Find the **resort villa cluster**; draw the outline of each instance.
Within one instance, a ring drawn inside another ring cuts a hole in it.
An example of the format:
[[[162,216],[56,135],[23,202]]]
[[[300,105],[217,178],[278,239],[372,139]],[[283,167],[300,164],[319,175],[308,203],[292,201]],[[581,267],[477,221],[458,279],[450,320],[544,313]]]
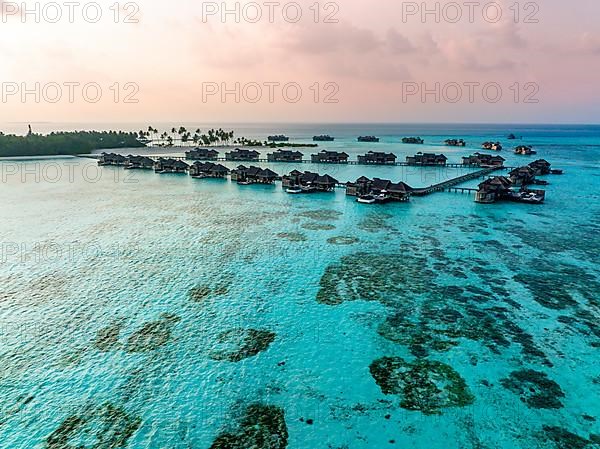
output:
[[[541,204],[545,198],[545,191],[528,189],[531,184],[547,185],[546,181],[535,178],[549,174],[561,174],[561,170],[552,170],[550,164],[542,159],[518,168],[504,167],[505,159],[498,155],[478,153],[463,157],[461,162],[450,164],[447,157],[441,154],[419,152],[406,158],[405,162],[397,162],[397,156],[392,153],[369,151],[352,161],[346,152],[323,150],[314,154],[307,161],[300,151],[278,149],[268,154],[265,160],[256,149],[237,148],[226,152],[223,158],[216,149],[196,148],[185,153],[185,157],[169,157],[127,156],[111,153],[101,153],[97,164],[123,166],[127,169],[152,169],[159,174],[174,173],[188,174],[195,179],[212,178],[230,178],[239,185],[260,184],[271,184],[280,180],[284,190],[290,194],[332,192],[337,188],[344,188],[348,196],[357,197],[358,202],[367,204],[408,201],[411,196],[422,196],[441,191],[475,192],[475,201],[482,203],[491,203],[502,200]],[[268,168],[262,168],[255,165],[240,165],[231,170],[218,161],[255,163],[272,162],[327,164],[385,165],[425,167],[450,167],[479,168],[480,170],[424,188],[414,188],[403,182],[394,182],[387,179],[360,177],[355,182],[341,183],[330,175],[298,170],[294,170],[283,176]],[[461,183],[483,177],[488,177],[477,189],[454,187]],[[448,139],[445,144],[451,146],[464,146],[464,139]],[[496,170],[510,170],[507,176],[489,177]],[[423,143],[421,138],[407,138],[412,143]],[[283,140],[285,136],[269,136],[270,140]],[[330,136],[316,136],[321,139]]]

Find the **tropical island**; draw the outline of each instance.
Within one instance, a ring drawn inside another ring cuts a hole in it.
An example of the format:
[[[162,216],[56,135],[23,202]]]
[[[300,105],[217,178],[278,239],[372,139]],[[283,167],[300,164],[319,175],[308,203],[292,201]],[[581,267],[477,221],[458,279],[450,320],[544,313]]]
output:
[[[88,154],[98,150],[152,147],[167,148],[203,145],[208,147],[236,145],[246,147],[267,147],[271,148],[288,147],[294,148],[305,147],[318,147],[313,143],[297,143],[264,141],[242,137],[235,138],[234,131],[225,131],[221,129],[211,129],[204,133],[197,129],[193,132],[189,131],[183,126],[162,132],[152,126],[137,132],[113,131],[87,131],[55,132],[45,135],[33,133],[30,125],[28,134],[23,136],[0,133],[0,157],[69,155]]]
[[[264,141],[242,137],[235,138],[235,131],[225,131],[221,128],[217,129],[210,129],[206,133],[202,133],[200,129],[196,129],[193,133],[182,126],[178,128],[174,127],[169,131],[161,132],[150,125],[147,130],[139,130],[137,139],[147,145],[155,147],[194,146],[200,145],[207,146],[227,146],[231,145],[251,147],[269,147],[273,148],[280,147],[315,147],[315,144],[290,143],[285,135],[270,136]]]
[[[33,133],[30,127],[28,134],[24,136],[0,133],[0,157],[39,156],[71,155],[89,153],[95,150],[145,147],[144,143],[140,142],[136,133],[119,131],[90,131],[56,132],[45,135]]]

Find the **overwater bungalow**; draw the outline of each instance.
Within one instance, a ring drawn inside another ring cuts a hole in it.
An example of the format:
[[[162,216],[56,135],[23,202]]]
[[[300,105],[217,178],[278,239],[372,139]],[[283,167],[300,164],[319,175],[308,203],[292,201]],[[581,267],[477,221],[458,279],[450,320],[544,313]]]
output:
[[[333,191],[339,182],[334,178],[329,175],[321,175],[307,171],[303,173],[297,170],[295,170],[282,178],[282,187],[289,193],[302,193],[325,192],[329,192]]]
[[[182,174],[180,173],[185,173],[189,170],[190,166],[186,163],[182,161],[169,158],[159,158],[154,164],[154,168],[155,172],[160,174],[175,173]]]
[[[103,152],[98,159],[98,166],[123,166],[127,163],[127,158],[123,155],[112,153],[107,153]]]
[[[311,161],[314,163],[338,163],[340,164],[348,162],[349,155],[344,152],[331,151],[323,150],[316,154],[311,155]]]
[[[486,150],[499,151],[500,151],[503,149],[502,145],[498,142],[485,142],[482,144],[482,148]]]
[[[424,144],[424,140],[422,138],[418,137],[406,137],[402,139],[402,143],[407,144]]]
[[[219,152],[213,149],[200,148],[196,148],[196,149],[189,151],[185,153],[186,159],[191,160],[218,160]]]
[[[287,142],[290,140],[289,137],[288,137],[284,135],[271,135],[273,136],[268,136],[268,141],[271,142]]]
[[[509,178],[502,176],[490,178],[479,184],[475,201],[479,203],[487,203],[485,204],[493,203],[505,196],[509,193],[512,186],[512,182]]]
[[[260,153],[254,150],[240,149],[238,148],[230,152],[227,152],[225,159],[228,161],[253,161],[257,162],[259,159]]]
[[[313,141],[322,142],[330,142],[335,140],[335,138],[330,136],[331,135],[320,135],[318,136],[313,136]]]
[[[279,178],[278,174],[269,169],[263,169],[259,167],[251,166],[248,168],[242,165],[231,171],[231,179],[239,184],[245,185],[250,184],[272,184],[275,180]]]
[[[502,156],[487,154],[476,153],[470,156],[463,157],[463,165],[467,166],[488,167],[503,167],[505,160]]]
[[[534,150],[533,150],[531,146],[521,145],[519,146],[518,146],[514,149],[514,153],[517,155],[534,155],[538,153]]]
[[[446,146],[460,147],[464,147],[466,146],[466,142],[462,139],[448,139],[444,142]]]
[[[422,153],[420,152],[413,156],[407,156],[406,161],[408,165],[429,166],[445,166],[447,163],[447,158],[444,154]]]
[[[409,200],[410,193],[413,189],[404,182],[394,183],[390,180],[375,178],[372,180],[363,176],[354,181],[346,184],[346,194],[350,196],[354,196],[358,197],[358,201],[366,204],[383,203],[390,201],[404,202]]]
[[[539,159],[529,164],[529,168],[530,166],[534,171],[536,175],[540,176],[549,174],[552,172],[551,168],[551,164],[547,161],[543,159]]]
[[[501,200],[534,204],[542,204],[545,200],[545,191],[541,190],[535,190],[527,189],[523,187],[518,191],[512,189],[513,184],[510,179],[501,176],[491,178],[480,184],[477,192],[475,201],[479,203],[492,203]]]
[[[154,160],[148,157],[144,156],[135,156],[129,155],[126,159],[125,165],[125,169],[154,169]]]
[[[268,154],[267,158],[269,162],[302,162],[304,154],[298,151],[287,150],[283,150],[279,149],[273,153]]]
[[[380,139],[378,137],[372,136],[359,136],[357,140],[362,143],[376,143],[380,142]]]
[[[397,157],[394,153],[377,152],[370,151],[364,155],[358,155],[358,164],[369,164],[380,165],[395,164]]]
[[[197,179],[206,178],[225,178],[229,174],[230,170],[226,167],[220,164],[216,164],[211,162],[200,162],[198,161],[193,164],[189,172],[192,177]]]
[[[534,169],[529,166],[522,166],[514,169],[509,173],[509,177],[512,183],[512,184],[524,186],[525,185],[533,184],[535,180],[536,172]]]

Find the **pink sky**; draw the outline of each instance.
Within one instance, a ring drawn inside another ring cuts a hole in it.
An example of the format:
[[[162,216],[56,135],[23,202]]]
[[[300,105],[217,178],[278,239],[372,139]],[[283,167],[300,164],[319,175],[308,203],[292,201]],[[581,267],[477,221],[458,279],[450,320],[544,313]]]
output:
[[[120,23],[116,23],[109,2],[102,6],[102,17],[96,24],[83,20],[82,10],[74,10],[74,23],[69,23],[68,9],[61,1],[63,17],[56,23],[47,23],[55,11],[40,12],[40,24],[32,12],[35,3],[26,3],[29,15],[14,11],[10,2],[0,2],[4,13],[0,22],[0,73],[3,97],[0,106],[0,122],[30,121],[83,122],[114,121],[156,122],[160,121],[245,122],[277,121],[380,122],[564,122],[598,123],[600,115],[600,91],[597,80],[600,67],[600,33],[596,24],[600,11],[598,0],[578,0],[576,4],[555,0],[546,0],[536,8],[527,2],[519,3],[520,16],[515,21],[514,0],[499,0],[500,9],[487,7],[488,21],[483,18],[483,5],[474,8],[474,21],[470,24],[468,7],[462,2],[441,2],[440,24],[432,13],[423,21],[419,11],[403,20],[403,14],[422,4],[384,0],[369,5],[366,1],[346,0],[337,4],[319,3],[319,23],[315,23],[314,1],[299,1],[303,17],[295,24],[283,18],[283,0],[274,9],[273,24],[269,19],[269,5],[259,1],[264,18],[251,24],[256,9],[248,5],[238,24],[231,13],[224,22],[220,14],[203,17],[203,8],[233,9],[236,2],[142,1],[119,12]],[[73,86],[73,102],[68,99],[69,88],[63,83],[97,83],[103,94],[97,103],[86,102],[79,86]],[[208,87],[224,85],[233,91],[240,82],[240,103],[232,93],[223,100],[220,94],[202,97]],[[296,104],[285,100],[281,86],[289,84],[292,98],[298,85],[303,94]],[[498,86],[502,89],[502,98],[496,103],[486,100],[482,85],[489,83],[487,94],[494,96]],[[424,99],[418,94],[407,96],[402,92],[424,86],[433,91]],[[464,17],[456,23],[448,22],[458,10],[450,5],[459,4]],[[51,82],[61,86],[62,99],[52,104],[56,91]],[[134,12],[138,23],[122,23],[128,12]],[[458,85],[462,88],[463,98],[452,104]],[[137,103],[124,103],[125,94],[132,93]],[[262,98],[254,103],[257,83],[262,89]],[[504,14],[495,24],[491,13],[500,10]],[[119,82],[120,96],[115,104],[114,85]],[[264,83],[272,83],[273,102],[269,101],[269,87]],[[529,13],[538,23],[525,23]],[[469,101],[469,87],[464,83],[471,83],[473,102]],[[23,87],[32,90],[22,101]],[[327,93],[338,103],[324,102]],[[333,14],[330,19],[338,23],[324,23],[328,13]],[[537,103],[524,102],[528,93]],[[434,96],[436,89],[442,95],[437,103]],[[432,11],[436,2],[424,3]],[[515,103],[515,88],[521,94]],[[315,103],[316,86],[320,95]],[[296,10],[288,5],[289,15]]]

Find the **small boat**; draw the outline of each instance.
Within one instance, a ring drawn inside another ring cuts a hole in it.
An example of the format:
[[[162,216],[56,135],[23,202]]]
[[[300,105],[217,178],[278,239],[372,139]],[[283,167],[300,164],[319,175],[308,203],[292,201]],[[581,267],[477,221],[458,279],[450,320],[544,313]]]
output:
[[[300,187],[291,187],[286,189],[286,193],[291,194],[300,194],[304,192],[302,188]]]
[[[383,194],[375,195],[373,194],[363,195],[358,198],[357,201],[358,202],[362,204],[368,204],[385,203],[389,201],[389,197],[382,193]]]
[[[555,169],[553,170],[551,170],[551,174],[556,175],[560,175],[564,174],[564,171],[563,170]]]
[[[357,202],[363,204],[375,204],[377,201],[374,195],[363,195],[357,198]]]
[[[249,181],[237,181],[237,184],[240,185],[248,185],[253,184]]]

